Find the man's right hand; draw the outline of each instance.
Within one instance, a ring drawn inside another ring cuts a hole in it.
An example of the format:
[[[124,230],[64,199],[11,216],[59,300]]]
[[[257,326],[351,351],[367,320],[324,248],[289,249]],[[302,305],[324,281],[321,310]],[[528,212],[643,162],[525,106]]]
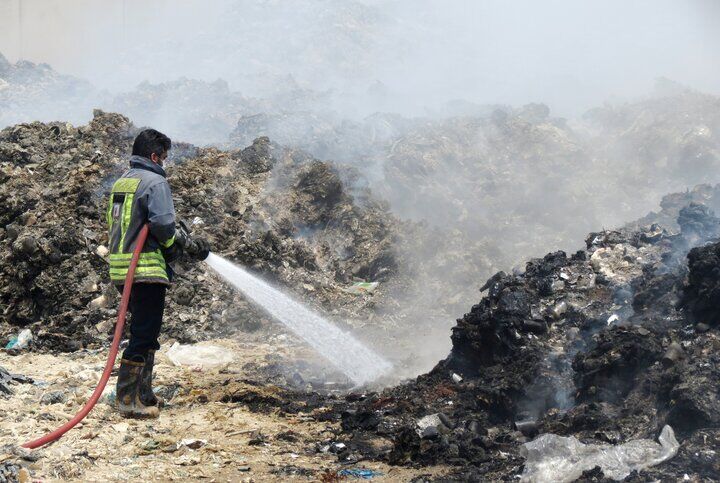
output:
[[[188,255],[192,258],[199,261],[205,260],[209,255],[211,248],[209,242],[205,238],[201,237],[190,238],[190,243],[186,246],[185,250]]]

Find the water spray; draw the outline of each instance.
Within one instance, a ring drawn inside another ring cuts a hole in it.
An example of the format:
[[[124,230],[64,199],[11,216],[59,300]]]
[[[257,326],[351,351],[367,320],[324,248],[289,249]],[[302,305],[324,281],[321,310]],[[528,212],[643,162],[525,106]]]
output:
[[[353,336],[334,325],[323,317],[246,270],[211,252],[206,260],[207,264],[225,280],[270,314],[274,318],[282,323],[307,343],[321,355],[358,385],[370,382],[388,373],[392,367],[390,363],[364,345]]]
[[[317,314],[257,277],[217,255],[210,253],[206,261],[219,275],[295,333],[358,385],[370,382],[387,373],[392,368],[389,363],[366,347],[351,335],[341,330]],[[69,421],[54,431],[38,439],[26,443],[21,446],[30,449],[35,449],[57,440],[83,420],[92,410],[100,398],[108,382],[115,363],[123,330],[136,267],[149,230],[146,224],[140,232],[125,281],[113,339],[107,361],[99,383],[90,398],[80,411]],[[188,231],[187,226],[182,223],[182,229]]]

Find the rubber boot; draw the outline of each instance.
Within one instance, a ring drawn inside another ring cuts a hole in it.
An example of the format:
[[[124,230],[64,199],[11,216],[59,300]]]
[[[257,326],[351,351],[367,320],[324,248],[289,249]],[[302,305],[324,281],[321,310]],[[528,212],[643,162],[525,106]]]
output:
[[[118,409],[120,413],[127,417],[152,418],[157,418],[159,415],[159,410],[157,406],[147,406],[142,402],[141,397],[142,371],[145,365],[145,359],[141,356],[136,356],[131,360],[122,359],[118,375],[116,394]]]
[[[145,360],[145,364],[143,368],[141,376],[140,399],[145,406],[163,406],[163,401],[158,398],[154,393],[152,385],[153,373],[155,358],[155,350],[150,350]]]

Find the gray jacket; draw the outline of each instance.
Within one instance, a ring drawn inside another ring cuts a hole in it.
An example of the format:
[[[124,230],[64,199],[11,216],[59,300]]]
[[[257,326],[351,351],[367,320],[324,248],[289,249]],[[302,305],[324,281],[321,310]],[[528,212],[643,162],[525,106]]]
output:
[[[168,269],[163,256],[163,251],[171,247],[175,241],[175,213],[170,188],[163,168],[145,157],[131,156],[130,167],[114,184],[110,198],[107,213],[107,222],[109,227],[110,273],[113,282],[119,285],[124,283],[131,256],[135,248],[138,236],[144,224],[149,224],[150,233],[143,249],[133,282],[146,282],[169,283]]]

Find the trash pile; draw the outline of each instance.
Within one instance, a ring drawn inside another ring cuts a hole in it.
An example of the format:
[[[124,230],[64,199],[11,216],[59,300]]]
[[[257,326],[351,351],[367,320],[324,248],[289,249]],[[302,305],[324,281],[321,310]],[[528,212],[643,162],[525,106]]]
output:
[[[573,249],[586,233],[600,226],[617,226],[640,217],[655,207],[663,195],[703,183],[716,183],[720,164],[720,109],[720,99],[666,82],[659,83],[653,96],[640,102],[612,105],[590,110],[581,121],[570,121],[553,116],[549,108],[541,103],[516,108],[503,106],[478,106],[444,118],[432,118],[394,123],[395,132],[382,148],[373,147],[369,159],[360,162],[384,173],[372,188],[381,197],[388,200],[395,214],[403,218],[423,220],[446,230],[457,230],[475,239],[504,240],[498,249],[511,264],[523,261],[528,255],[537,256],[553,248]]]
[[[493,248],[485,241],[472,241],[415,223],[401,222],[389,213],[387,204],[376,199],[355,169],[317,160],[302,151],[280,147],[266,138],[257,138],[248,148],[226,151],[176,143],[167,166],[179,216],[210,237],[216,252],[313,302],[342,326],[359,330],[361,338],[376,340],[378,351],[390,353],[400,363],[396,378],[431,368],[447,351],[446,332],[453,314],[462,309],[466,294],[472,294],[475,276],[492,271]],[[118,296],[107,280],[105,228],[103,221],[107,192],[115,178],[125,169],[132,139],[137,130],[124,116],[96,111],[94,120],[86,126],[75,127],[66,123],[35,123],[12,126],[0,132],[0,208],[0,251],[5,255],[0,266],[0,345],[7,346],[24,331],[19,349],[73,351],[85,347],[95,347],[111,336]],[[195,342],[219,335],[277,329],[267,316],[203,268],[180,264],[167,311],[165,336],[183,343]],[[418,352],[418,342],[407,338],[408,324],[429,348]],[[473,254],[458,270],[448,270],[448,263],[464,259],[467,253]]]
[[[222,393],[192,403],[220,402],[267,414],[275,411],[335,427],[303,445],[311,454],[333,454],[343,465],[372,460],[403,466],[451,465],[453,478],[502,480],[522,476],[529,481],[559,457],[577,460],[581,479],[617,478],[629,472],[629,480],[717,478],[720,431],[719,359],[720,243],[720,187],[707,184],[662,198],[661,209],[619,229],[590,233],[582,250],[555,251],[511,270],[514,262],[552,247],[566,248],[595,226],[617,225],[636,216],[676,187],[711,181],[720,167],[718,99],[663,82],[661,96],[638,103],[594,109],[579,124],[552,117],[547,106],[533,104],[519,108],[478,106],[461,115],[429,120],[378,114],[360,122],[347,122],[330,113],[301,109],[304,101],[315,94],[301,90],[288,112],[232,92],[226,84],[181,80],[157,86],[146,84],[114,101],[136,116],[187,103],[199,124],[175,127],[205,136],[237,126],[224,150],[176,143],[167,166],[179,216],[210,239],[216,252],[288,290],[394,358],[397,379],[417,372],[418,363],[434,369],[410,382],[378,392],[338,394],[349,386],[326,368],[305,361],[292,368],[270,354],[242,369],[257,372],[251,382],[229,373],[222,379]],[[136,127],[123,115],[95,111],[92,122],[79,128],[64,122],[19,124],[0,130],[0,343],[9,353],[101,350],[111,334],[118,295],[107,279],[107,247],[103,215],[110,185],[124,169]],[[284,334],[267,316],[203,267],[180,263],[166,313],[164,337],[177,343],[167,357],[180,368],[205,369],[200,359],[217,358],[218,368],[234,362],[221,348],[186,345],[237,333],[261,333],[282,347]],[[0,60],[0,107],[77,85],[45,67]],[[590,467],[584,454],[617,454],[627,448],[643,448],[643,457],[618,469],[602,464]],[[458,320],[446,349],[449,324],[474,299],[479,286],[485,296]],[[0,391],[9,394],[19,377],[0,370]],[[289,465],[276,469],[279,475],[298,475],[307,470]],[[47,404],[60,404],[62,397],[52,391],[42,395]],[[294,146],[285,147],[257,134],[270,134]],[[343,164],[320,161],[317,153],[343,160]],[[314,392],[330,380],[335,389]],[[537,452],[547,442],[554,451]],[[0,467],[13,477],[16,467]]]
[[[96,346],[106,340],[113,326],[118,295],[107,278],[107,244],[103,216],[107,193],[115,178],[125,170],[130,144],[137,130],[124,116],[97,111],[90,125],[78,127],[62,123],[16,125],[0,132],[0,251],[4,254],[0,267],[0,341],[4,347],[22,330],[30,329],[33,349],[70,351]],[[242,150],[227,152],[176,144],[168,168],[178,214],[210,238],[215,251],[339,314],[356,314],[372,301],[369,297],[345,292],[354,283],[387,281],[398,268],[392,244],[396,223],[383,204],[375,201],[367,190],[347,188],[351,174],[295,151],[276,146],[264,137]],[[168,336],[185,343],[239,330],[252,331],[269,324],[267,317],[200,266],[184,266],[181,262],[166,314]]]
[[[429,374],[419,376],[415,381],[376,393],[354,394],[333,403],[321,417],[340,418],[343,430],[335,438],[347,448],[339,456],[340,462],[378,459],[401,465],[457,465],[451,476],[463,479],[504,480],[522,474],[525,481],[546,481],[541,475],[551,471],[560,451],[566,461],[578,464],[564,475],[621,479],[630,474],[628,482],[651,479],[716,478],[720,471],[715,454],[720,446],[720,360],[717,355],[720,343],[714,318],[702,309],[713,306],[720,273],[715,262],[720,245],[712,244],[693,249],[687,259],[688,241],[701,244],[709,238],[698,239],[697,225],[713,228],[705,235],[717,235],[718,220],[706,206],[691,204],[679,210],[681,230],[655,224],[589,234],[585,248],[569,256],[559,251],[528,262],[523,272],[495,274],[482,289],[488,293],[457,324],[452,333],[453,349]],[[672,194],[662,211],[648,218],[663,219],[679,209],[669,201],[682,198]],[[711,189],[700,187],[684,197],[696,199],[711,192],[715,202],[720,186]],[[608,455],[590,461],[580,462],[593,451]],[[649,441],[662,432],[661,446]],[[696,224],[682,221],[692,217]]]

